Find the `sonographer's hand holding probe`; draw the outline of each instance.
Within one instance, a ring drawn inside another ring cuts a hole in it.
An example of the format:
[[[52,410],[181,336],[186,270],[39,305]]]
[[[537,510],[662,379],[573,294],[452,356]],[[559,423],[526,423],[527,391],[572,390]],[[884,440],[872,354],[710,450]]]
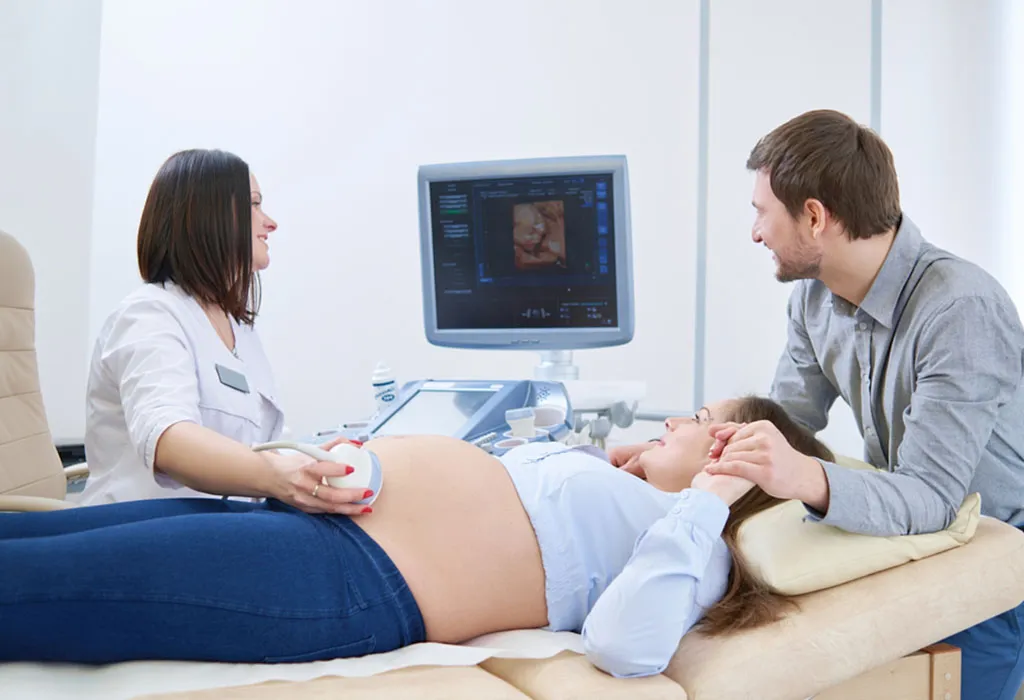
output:
[[[254,445],[253,450],[263,453],[273,468],[276,483],[269,489],[275,498],[308,513],[358,515],[372,512],[371,504],[376,497],[380,487],[379,467],[368,453],[363,453],[356,444],[341,437],[321,446],[284,441]],[[296,451],[305,456],[275,453],[279,449]],[[374,465],[378,479],[374,479]]]

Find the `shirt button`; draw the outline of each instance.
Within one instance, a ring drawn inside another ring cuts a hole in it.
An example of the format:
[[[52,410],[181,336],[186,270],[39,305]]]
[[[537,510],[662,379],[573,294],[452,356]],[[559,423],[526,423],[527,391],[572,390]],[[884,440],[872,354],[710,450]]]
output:
[[[867,326],[867,324],[863,322],[858,322],[857,326],[859,330],[866,330]]]

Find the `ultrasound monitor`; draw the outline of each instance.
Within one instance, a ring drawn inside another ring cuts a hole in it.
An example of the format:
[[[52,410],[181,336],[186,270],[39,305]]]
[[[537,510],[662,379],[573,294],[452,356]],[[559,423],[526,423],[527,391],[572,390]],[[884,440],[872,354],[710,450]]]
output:
[[[628,344],[634,332],[631,239],[626,156],[588,156],[427,165],[419,167],[420,231],[425,331],[428,341],[434,345],[463,348],[525,349],[543,352],[537,378],[572,379],[579,375],[572,364],[572,350]]]

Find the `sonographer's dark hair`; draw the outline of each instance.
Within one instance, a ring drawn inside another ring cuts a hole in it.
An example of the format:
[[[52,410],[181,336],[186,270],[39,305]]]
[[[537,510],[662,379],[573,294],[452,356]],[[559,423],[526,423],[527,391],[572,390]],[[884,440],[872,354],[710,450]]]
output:
[[[259,280],[252,267],[251,185],[248,164],[234,154],[218,150],[193,149],[175,153],[164,162],[151,184],[140,221],[137,242],[138,265],[141,276],[148,283],[174,282],[200,303],[216,305],[240,322],[251,325],[257,316],[260,300]]]

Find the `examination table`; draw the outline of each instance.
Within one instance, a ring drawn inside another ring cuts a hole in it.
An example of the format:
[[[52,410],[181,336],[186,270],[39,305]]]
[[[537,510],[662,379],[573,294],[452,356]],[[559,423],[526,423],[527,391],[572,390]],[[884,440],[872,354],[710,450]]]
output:
[[[424,645],[364,659],[277,666],[146,662],[91,668],[34,664],[0,664],[0,697],[153,698],[184,700],[255,698],[266,700],[311,700],[323,698],[496,699],[611,698],[629,700],[651,698],[704,700],[847,699],[953,700],[959,697],[959,651],[935,642],[1024,601],[1024,534],[1003,523],[981,516],[966,543],[797,598],[799,609],[771,626],[726,637],[706,638],[695,632],[686,636],[664,674],[642,679],[614,679],[592,667],[580,653],[578,636],[531,630],[499,634],[456,647]],[[34,345],[34,276],[28,255],[13,238],[0,232],[0,510],[38,510],[65,507],[66,478],[84,472],[83,466],[65,473],[55,451],[42,404]]]

